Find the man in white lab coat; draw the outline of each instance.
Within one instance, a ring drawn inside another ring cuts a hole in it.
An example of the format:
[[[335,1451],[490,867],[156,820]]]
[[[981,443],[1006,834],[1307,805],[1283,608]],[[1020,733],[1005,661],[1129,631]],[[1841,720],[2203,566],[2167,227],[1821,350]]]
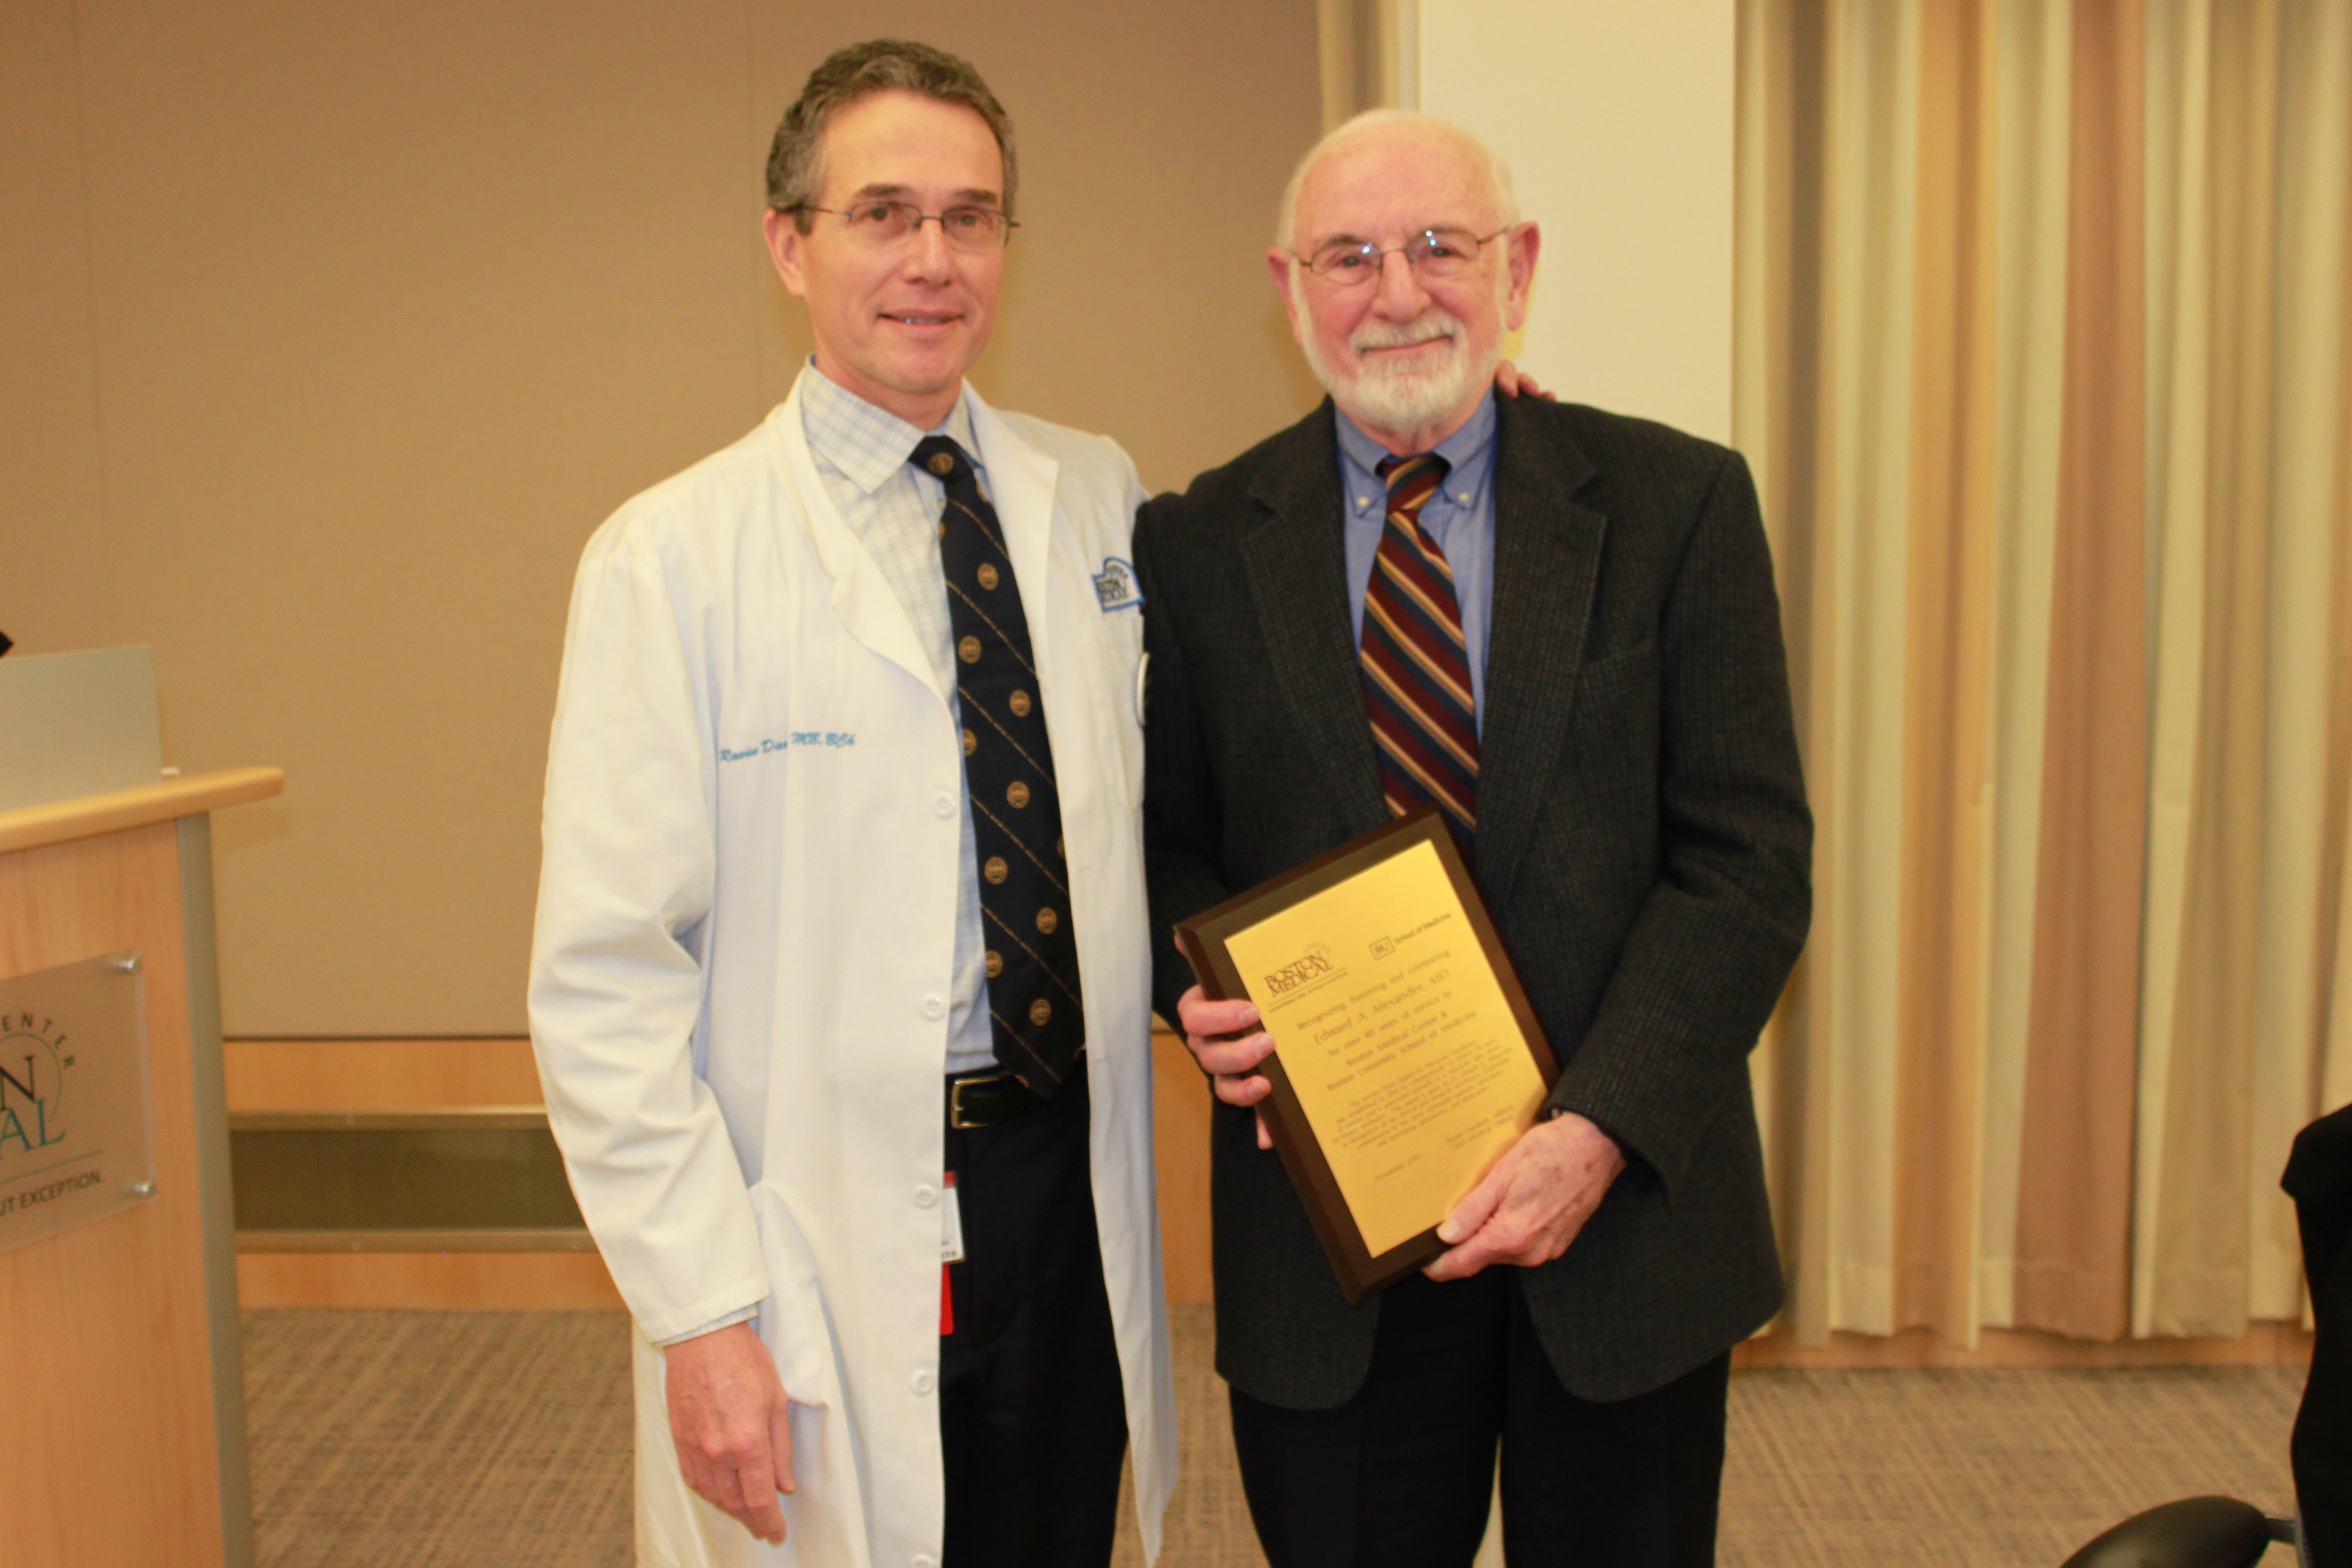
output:
[[[961,379],[988,341],[1015,187],[1005,116],[968,64],[917,44],[871,43],[828,58],[782,121],[771,159],[767,244],[785,285],[809,306],[816,352],[788,400],[743,440],[629,501],[593,538],[578,572],[551,744],[530,1011],[551,1118],[583,1214],[635,1319],[639,1560],[660,1564],[1055,1564],[1108,1561],[1123,1448],[1131,1446],[1143,1538],[1153,1553],[1174,1472],[1174,1422],[1151,1177],[1147,937],[1139,837],[1140,606],[1128,554],[1139,481],[1116,444],[987,407]]]

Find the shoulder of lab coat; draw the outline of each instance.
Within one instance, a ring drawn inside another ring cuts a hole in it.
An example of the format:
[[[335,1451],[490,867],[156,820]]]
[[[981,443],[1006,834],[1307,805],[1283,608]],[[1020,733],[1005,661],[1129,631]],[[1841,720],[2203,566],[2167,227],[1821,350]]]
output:
[[[699,612],[721,591],[730,536],[772,514],[776,485],[761,430],[625,503],[589,541],[575,579],[550,750],[542,826],[542,864],[528,1005],[549,1111],[583,1215],[631,1311],[652,1340],[673,1338],[762,1300],[770,1289],[746,1184],[716,1100],[695,1068],[704,992],[698,945],[714,891],[716,788],[707,667],[691,650]]]

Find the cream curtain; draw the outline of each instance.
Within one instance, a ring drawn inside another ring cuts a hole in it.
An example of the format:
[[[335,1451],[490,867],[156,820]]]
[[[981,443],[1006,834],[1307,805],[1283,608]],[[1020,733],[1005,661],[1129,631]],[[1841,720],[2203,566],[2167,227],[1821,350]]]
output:
[[[2275,1186],[2294,1130],[2352,1094],[2352,924],[2345,852],[2352,795],[2352,0],[1747,0],[1741,10],[1738,438],[1757,469],[1775,532],[1802,738],[1820,830],[1815,936],[1756,1064],[1800,1338],[1926,1325],[1961,1343],[1990,1325],[2085,1335],[2233,1334],[2302,1309],[2292,1211]]]

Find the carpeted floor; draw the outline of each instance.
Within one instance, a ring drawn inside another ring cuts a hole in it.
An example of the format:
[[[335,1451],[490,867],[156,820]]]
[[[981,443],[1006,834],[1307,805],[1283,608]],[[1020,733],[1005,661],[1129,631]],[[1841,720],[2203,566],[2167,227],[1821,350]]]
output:
[[[2304,1373],[2268,1367],[2102,1371],[1763,1372],[1734,1377],[1719,1554],[1724,1568],[2053,1568],[2107,1525],[2159,1502],[2206,1492],[2238,1496],[2276,1515],[2294,1510],[2287,1445]],[[2294,1551],[2281,1545],[2265,1556],[2264,1564],[2293,1564]]]
[[[2201,1492],[2234,1493],[2276,1513],[2292,1507],[2285,1447],[2303,1374],[2280,1369],[2179,1369],[2174,1371],[1758,1373],[1734,1378],[1719,1563],[1734,1568],[2052,1568],[2105,1524],[2154,1503]],[[250,1438],[260,1562],[267,1568],[624,1568],[631,1560],[625,1321],[617,1313],[476,1313],[265,1310],[245,1314]],[[1259,1568],[1225,1433],[1223,1390],[1211,1370],[1207,1310],[1179,1309],[1177,1362],[1185,1474],[1169,1518],[1166,1568]],[[1141,1564],[1129,1523],[1118,1563]],[[2264,1568],[2284,1568],[2293,1552],[2278,1547]]]
[[[632,1561],[627,1318],[620,1312],[454,1313],[366,1310],[249,1310],[244,1313],[249,1449],[258,1563],[268,1568],[623,1568]]]

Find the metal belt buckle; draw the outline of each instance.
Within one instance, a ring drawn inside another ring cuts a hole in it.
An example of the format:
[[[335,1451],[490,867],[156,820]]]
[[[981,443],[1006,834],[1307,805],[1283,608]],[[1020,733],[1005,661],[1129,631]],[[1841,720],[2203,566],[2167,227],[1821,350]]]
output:
[[[954,1130],[971,1130],[987,1124],[965,1120],[963,1106],[963,1092],[968,1088],[999,1083],[1015,1076],[1008,1070],[985,1077],[953,1080],[950,1087],[950,1127]]]

